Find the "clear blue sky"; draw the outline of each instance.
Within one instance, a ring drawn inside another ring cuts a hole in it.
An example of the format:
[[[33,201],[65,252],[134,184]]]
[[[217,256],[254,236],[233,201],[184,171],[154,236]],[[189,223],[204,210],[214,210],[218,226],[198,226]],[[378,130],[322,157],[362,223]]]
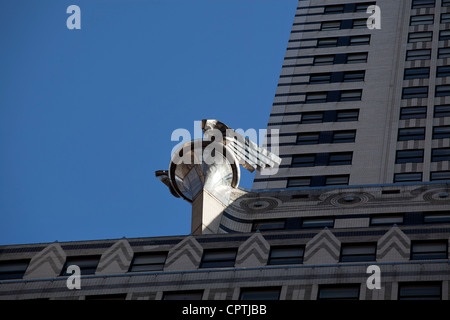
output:
[[[154,170],[168,169],[171,150],[177,143],[171,141],[172,130],[183,127],[193,132],[194,121],[206,118],[218,119],[233,128],[266,128],[295,11],[298,0],[1,0],[0,9],[0,245],[45,242],[182,235],[190,233],[191,204],[172,196],[166,187],[154,177]],[[66,8],[73,3],[81,8],[81,30],[68,30]],[[245,174],[241,185],[251,189],[253,175]]]

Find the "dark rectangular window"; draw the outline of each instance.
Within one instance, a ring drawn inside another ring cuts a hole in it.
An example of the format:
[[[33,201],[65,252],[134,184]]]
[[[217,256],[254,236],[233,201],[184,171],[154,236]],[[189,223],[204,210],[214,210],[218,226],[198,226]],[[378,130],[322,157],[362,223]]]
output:
[[[339,101],[360,101],[362,96],[362,90],[348,90],[344,91],[341,91]]]
[[[297,137],[296,144],[301,145],[307,145],[314,144],[318,144],[319,142],[320,133],[318,132],[315,132],[311,133],[301,133],[297,135]]]
[[[347,53],[346,62],[347,64],[354,63],[367,63],[368,53],[349,53],[348,55]]]
[[[202,300],[203,295],[203,291],[201,290],[195,290],[193,291],[179,291],[165,292],[164,291],[162,300]]]
[[[344,5],[328,5],[324,7],[324,14],[333,14],[344,13]]]
[[[434,108],[434,116],[435,118],[444,117],[450,117],[450,105],[436,105]]]
[[[443,13],[441,14],[440,23],[450,23],[450,13]]]
[[[435,0],[413,0],[412,3],[412,9],[423,8],[435,7]]]
[[[277,287],[278,288],[266,288],[262,287],[264,288],[242,288],[240,294],[239,300],[279,300],[279,299],[281,288]]]
[[[351,36],[350,39],[349,45],[352,46],[362,45],[366,45],[370,44],[370,35],[361,35],[359,36]]]
[[[422,163],[423,161],[424,155],[424,151],[423,149],[417,150],[398,150],[396,154],[396,164],[409,163]]]
[[[416,118],[418,119],[422,118],[426,118],[427,114],[427,108],[425,105],[424,107],[420,106],[421,107],[405,107],[401,108],[400,113],[400,119],[403,120]]]
[[[335,175],[333,176],[327,176],[325,180],[325,184],[326,186],[339,185],[348,185],[349,183],[349,175]]]
[[[309,92],[311,93],[307,93],[306,96],[305,102],[308,103],[322,103],[327,102],[327,92]]]
[[[450,180],[450,171],[438,171],[434,172],[431,172],[430,175],[430,180],[433,181],[446,180]]]
[[[404,74],[404,80],[412,79],[429,78],[429,67],[426,67],[422,68],[409,68],[405,69]]]
[[[355,142],[356,134],[356,130],[351,130],[347,131],[336,131],[333,133],[333,137],[332,142],[335,143],[348,143]]]
[[[437,149],[432,149],[432,153],[431,160],[433,162],[445,161],[449,161],[450,159],[450,148],[435,148]]]
[[[425,212],[423,218],[424,216],[424,223],[450,223],[450,212]]]
[[[439,139],[450,138],[450,126],[437,126],[433,127],[433,139]]]
[[[371,217],[370,221],[370,225],[373,226],[379,226],[392,225],[396,224],[399,225],[403,224],[404,216],[402,215],[396,214],[392,214],[394,215],[375,215]]]
[[[237,249],[211,249],[209,250],[205,250],[203,254],[202,260],[199,268],[221,268],[234,267],[236,257],[237,253]]]
[[[439,259],[447,259],[447,250],[448,240],[442,240],[436,241],[412,241],[411,246],[411,260],[418,260]]]
[[[428,15],[421,15],[411,16],[410,21],[410,26],[420,25],[424,24],[422,25],[434,24],[434,15],[430,14]]]
[[[441,66],[437,67],[437,77],[445,77],[450,76],[450,66]]]
[[[376,261],[376,243],[351,243],[349,244],[342,244],[340,262],[351,262],[372,261]]]
[[[344,72],[343,81],[344,82],[355,82],[364,81],[365,75],[365,71],[346,71],[348,72]]]
[[[431,58],[431,49],[418,49],[416,50],[408,50],[407,52],[406,59],[407,61],[420,60],[427,60]]]
[[[359,110],[339,110],[337,113],[336,118],[336,122],[343,122],[354,121],[358,121],[359,114]]]
[[[301,228],[305,228],[312,229],[319,228],[319,229],[327,227],[329,228],[333,228],[334,226],[334,218],[332,217],[312,217],[310,218],[303,218]]]
[[[315,166],[315,162],[316,158],[315,154],[307,154],[305,155],[296,155],[292,157],[291,167],[311,167]]]
[[[341,21],[325,21],[321,23],[321,30],[337,30],[341,29]]]
[[[333,153],[329,154],[328,163],[329,166],[344,165],[350,165],[352,164],[352,160],[353,152],[344,152],[340,153]]]
[[[311,74],[310,76],[309,83],[311,84],[330,83],[331,81],[331,73],[321,73],[317,74]]]
[[[30,260],[10,260],[8,261],[1,261],[0,264],[0,280],[21,279],[22,279],[26,271],[29,264]]]
[[[450,57],[450,48],[439,48],[438,51],[438,57],[439,59],[446,58]]]
[[[317,40],[317,48],[334,47],[336,47],[338,43],[338,38],[336,37],[332,38],[322,38]]]
[[[442,7],[446,6],[450,6],[450,0],[442,0]]]
[[[377,3],[375,2],[367,2],[363,3],[357,3],[355,6],[354,12],[366,12],[368,7]]]
[[[360,29],[367,28],[367,19],[354,19],[352,22],[352,29]]]
[[[311,178],[307,177],[301,177],[299,178],[289,178],[287,184],[287,188],[298,187],[309,187],[311,184]]]
[[[152,253],[136,253],[133,258],[131,265],[130,264],[129,272],[157,271],[163,270],[165,261],[167,256],[167,252],[154,252],[156,253],[150,252]]]
[[[435,97],[448,96],[450,95],[450,85],[438,85],[437,87],[436,85],[435,96]]]
[[[417,128],[405,128],[399,129],[398,136],[398,141],[415,140],[424,140],[425,138],[425,129],[424,127],[421,127]]]
[[[448,40],[450,39],[450,30],[441,30],[439,33],[439,41]]]
[[[360,284],[346,285],[341,284],[337,285],[319,285],[318,300],[359,300],[359,296]]]
[[[85,300],[126,300],[126,294],[104,294],[100,295],[91,295],[85,296]]]
[[[324,113],[322,112],[304,112],[305,113],[302,113],[300,124],[322,123],[323,121]]]
[[[398,173],[394,175],[394,183],[405,182],[409,182],[422,181],[422,173]]]
[[[254,221],[252,227],[252,232],[259,231],[269,231],[284,230],[285,228],[286,220],[284,219],[275,219],[273,220],[268,220]]]
[[[269,256],[268,265],[273,265],[296,264],[302,264],[303,262],[304,250],[304,246],[284,246],[280,247],[275,247],[271,248],[270,254]]]
[[[320,56],[315,56],[314,58],[313,65],[330,65],[334,63],[334,55],[322,55]]]
[[[409,33],[408,36],[408,43],[420,42],[424,42],[431,41],[432,39],[432,33],[431,31],[429,32],[417,32]]]
[[[433,282],[434,283],[422,282],[416,282],[414,283],[399,283],[398,299],[401,300],[441,300],[441,284]]]
[[[75,265],[79,267],[81,272],[81,275],[91,275],[95,274],[96,270],[97,267],[100,260],[100,256],[95,255],[93,256],[79,256],[67,257],[67,258],[61,273],[61,276],[70,276],[71,274],[72,273],[67,273],[67,268],[71,265]]]
[[[427,98],[428,96],[428,87],[407,87],[402,89],[402,99],[421,98]]]

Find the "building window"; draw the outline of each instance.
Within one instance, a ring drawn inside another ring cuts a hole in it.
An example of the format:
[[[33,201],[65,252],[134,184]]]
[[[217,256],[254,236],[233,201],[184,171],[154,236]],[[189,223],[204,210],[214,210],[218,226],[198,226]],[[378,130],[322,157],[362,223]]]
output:
[[[405,128],[399,129],[398,136],[398,141],[415,140],[424,140],[425,138],[425,129],[424,127],[421,127],[417,128]]]
[[[336,118],[336,122],[343,122],[354,121],[358,121],[359,114],[359,110],[341,110],[337,112]]]
[[[437,67],[437,77],[445,77],[450,76],[450,66],[441,66]]]
[[[336,47],[338,42],[338,38],[334,37],[335,38],[322,38],[317,40],[317,48],[334,47]]]
[[[100,260],[100,256],[94,255],[96,256],[81,256],[67,257],[67,258],[61,273],[61,276],[70,276],[71,274],[72,273],[67,273],[67,268],[71,265],[75,265],[79,267],[81,272],[81,275],[91,275],[95,274],[96,270],[97,267]]]
[[[430,175],[430,179],[431,181],[446,180],[450,180],[450,171],[438,171],[434,172],[431,172]]]
[[[339,101],[360,101],[362,96],[362,90],[349,90],[345,91],[341,91],[340,93],[340,97]]]
[[[404,74],[404,80],[414,79],[429,78],[429,67],[426,67],[422,68],[409,68],[405,69]]]
[[[345,152],[341,153],[333,153],[329,154],[328,163],[329,166],[346,165],[350,165],[352,164],[352,160],[353,152]]]
[[[450,39],[450,30],[441,30],[439,33],[439,41],[448,40]]]
[[[287,184],[287,188],[298,187],[309,187],[311,184],[311,178],[307,177],[302,177],[300,178],[289,178]]]
[[[237,253],[237,249],[217,249],[205,250],[203,254],[202,260],[199,268],[221,268],[234,267],[236,257]]]
[[[437,87],[436,85],[435,96],[435,97],[448,96],[450,95],[450,85],[438,85]]]
[[[406,87],[408,88],[403,88],[402,93],[402,99],[421,98],[427,98],[428,96],[428,87]]]
[[[324,14],[334,14],[343,13],[344,11],[344,5],[328,5],[324,7]]]
[[[365,71],[346,71],[348,72],[344,72],[343,81],[344,82],[355,82],[364,81],[365,75]]]
[[[129,272],[157,271],[163,270],[165,261],[167,257],[167,252],[153,252],[151,253],[136,253],[133,258],[130,268],[129,267]]]
[[[325,184],[326,186],[343,185],[348,185],[349,183],[349,175],[336,175],[334,176],[327,176],[325,180]]]
[[[437,126],[433,127],[433,134],[432,138],[435,139],[439,139],[450,138],[450,126]]]
[[[331,73],[321,73],[317,74],[314,74],[310,75],[309,83],[311,84],[330,83],[331,81]]]
[[[321,25],[321,30],[339,30],[341,27],[341,21],[323,21]]]
[[[333,133],[333,137],[332,142],[335,143],[348,143],[355,142],[356,134],[356,130],[352,130],[348,131],[337,131]]]
[[[437,149],[432,149],[432,153],[431,160],[432,162],[449,161],[450,159],[450,148],[435,148]]]
[[[262,287],[264,288],[242,288],[240,294],[239,300],[279,300],[281,288],[277,287],[278,288],[266,288]]]
[[[412,3],[412,9],[423,8],[435,7],[435,0],[413,0]]]
[[[422,181],[422,173],[398,173],[394,175],[394,183],[409,182],[413,182]]]
[[[312,217],[310,218],[303,218],[301,228],[309,229],[322,228],[328,227],[329,228],[333,228],[334,226],[334,218],[332,217]]]
[[[435,118],[444,117],[450,117],[450,105],[436,105],[434,108],[434,116]]]
[[[354,63],[367,63],[368,53],[349,53],[348,55],[347,53],[346,62],[347,64]]]
[[[450,223],[450,212],[425,212],[424,215],[424,223]]]
[[[345,285],[339,284],[341,285],[319,285],[318,300],[359,300],[359,294],[360,286],[359,284]]]
[[[202,300],[203,295],[203,291],[201,290],[195,290],[193,291],[178,291],[164,292],[163,295],[162,300]]]
[[[367,2],[365,3],[357,3],[355,6],[354,12],[366,12],[368,7],[372,5],[375,5],[376,2]]]
[[[442,0],[442,7],[446,6],[450,6],[450,0]]]
[[[291,167],[311,167],[315,166],[315,154],[309,154],[305,155],[299,155],[293,156],[291,164]]]
[[[302,124],[321,123],[323,122],[323,118],[324,114],[323,112],[306,112],[302,114],[300,123]]]
[[[400,119],[403,120],[416,118],[420,119],[421,118],[426,118],[427,114],[427,109],[426,105],[425,107],[419,106],[421,107],[405,107],[401,108],[400,113]]]
[[[450,48],[439,48],[438,51],[438,57],[439,59],[446,58],[450,57]]]
[[[85,300],[126,300],[126,294],[105,294],[101,295],[91,295],[85,296]]]
[[[423,282],[425,283],[419,282],[413,283],[399,283],[398,299],[401,300],[441,300],[441,284],[433,282],[434,283]]]
[[[409,33],[408,38],[408,43],[420,42],[424,42],[431,41],[432,39],[432,32],[415,32],[413,33]]]
[[[442,13],[441,16],[440,23],[450,23],[450,13]]]
[[[315,56],[314,58],[313,65],[329,65],[334,64],[334,55],[322,55],[320,56]]]
[[[407,61],[420,60],[427,60],[431,58],[431,49],[419,49],[417,50],[408,50],[407,52],[406,59]]]
[[[0,264],[0,280],[21,279],[22,279],[26,271],[29,264],[30,260],[10,260],[8,261],[1,261]]]
[[[311,93],[307,93],[305,102],[308,103],[322,103],[327,102],[327,92],[313,92]]]
[[[273,265],[296,264],[302,264],[303,262],[304,250],[304,246],[284,246],[278,247],[271,248],[270,254],[269,256],[268,265]]]
[[[376,243],[351,243],[349,244],[342,244],[340,262],[351,262],[372,261],[376,261]]]
[[[354,19],[352,22],[352,29],[360,29],[367,28],[367,19]]]
[[[314,132],[316,133],[306,133],[298,134],[297,137],[296,144],[301,145],[319,144],[320,133],[318,132]]]
[[[410,26],[434,24],[434,15],[430,14],[431,15],[421,15],[411,16],[410,21]]]
[[[376,215],[371,217],[370,221],[370,225],[373,226],[382,226],[398,224],[397,225],[403,224],[404,217],[401,215],[396,214],[394,215]]]
[[[252,228],[252,232],[259,231],[271,231],[284,230],[285,228],[285,223],[286,223],[285,219],[275,219],[273,220],[267,220],[257,221],[253,222]]]
[[[350,37],[350,40],[349,45],[351,46],[362,45],[366,45],[370,44],[370,35],[363,35],[359,36],[354,36]]]
[[[423,163],[424,151],[423,149],[417,150],[398,150],[396,154],[396,164],[409,163]]]
[[[418,260],[439,259],[447,259],[447,252],[448,240],[442,240],[436,241],[412,241],[411,246],[411,260]]]

